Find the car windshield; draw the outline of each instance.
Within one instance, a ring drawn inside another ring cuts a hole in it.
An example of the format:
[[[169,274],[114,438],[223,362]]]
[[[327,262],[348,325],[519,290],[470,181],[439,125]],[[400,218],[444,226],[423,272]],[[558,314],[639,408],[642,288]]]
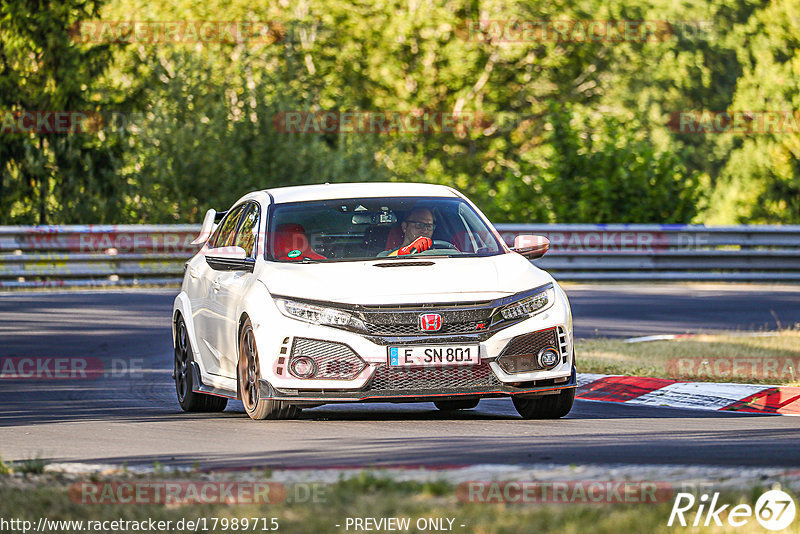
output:
[[[266,259],[283,262],[316,261],[332,262],[404,257],[430,257],[434,256],[463,257],[495,255],[504,251],[494,233],[470,205],[460,198],[418,197],[400,197],[396,198],[361,198],[276,204],[271,208]],[[407,255],[397,251],[424,237],[429,248]]]

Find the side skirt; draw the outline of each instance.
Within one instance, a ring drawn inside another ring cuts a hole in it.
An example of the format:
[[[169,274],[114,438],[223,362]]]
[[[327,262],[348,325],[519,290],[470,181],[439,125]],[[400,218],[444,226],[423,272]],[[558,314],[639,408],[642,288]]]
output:
[[[190,362],[192,373],[193,392],[206,394],[233,399],[238,399],[237,393],[228,390],[207,385],[202,382],[200,370],[196,362]]]

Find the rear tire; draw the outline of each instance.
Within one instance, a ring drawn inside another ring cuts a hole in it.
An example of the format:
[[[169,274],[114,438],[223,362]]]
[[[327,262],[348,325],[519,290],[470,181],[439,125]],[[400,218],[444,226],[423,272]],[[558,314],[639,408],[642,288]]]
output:
[[[437,401],[433,402],[437,408],[442,411],[451,411],[471,409],[476,407],[479,403],[479,399],[469,399],[465,400]]]
[[[237,371],[239,394],[248,415],[252,420],[277,419],[289,419],[296,418],[300,412],[300,408],[285,402],[259,398],[260,392],[259,382],[260,374],[260,365],[254,333],[251,322],[248,317],[244,323],[240,332],[239,345],[239,356]]]
[[[525,419],[557,419],[563,417],[569,413],[573,405],[575,396],[575,388],[563,389],[558,395],[549,395],[532,398],[523,398],[513,397],[512,400],[515,407],[519,414]]]
[[[185,322],[180,314],[176,322],[175,337],[175,363],[174,376],[178,401],[182,409],[187,412],[223,412],[227,405],[227,398],[200,393],[193,391],[193,376],[191,364],[193,360],[191,347]]]

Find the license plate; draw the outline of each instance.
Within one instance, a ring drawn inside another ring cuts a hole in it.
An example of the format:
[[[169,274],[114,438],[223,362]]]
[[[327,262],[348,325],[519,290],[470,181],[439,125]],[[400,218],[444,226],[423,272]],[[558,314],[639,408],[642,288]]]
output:
[[[394,367],[431,367],[454,366],[467,366],[476,365],[480,362],[479,357],[479,345],[442,346],[393,347],[389,347],[389,366]]]

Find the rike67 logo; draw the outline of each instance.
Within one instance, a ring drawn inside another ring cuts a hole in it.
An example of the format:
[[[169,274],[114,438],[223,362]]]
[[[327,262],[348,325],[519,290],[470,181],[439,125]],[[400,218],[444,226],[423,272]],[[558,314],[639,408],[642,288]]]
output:
[[[796,508],[795,503],[791,496],[780,490],[775,489],[766,492],[760,496],[753,507],[747,504],[740,504],[733,506],[719,503],[720,494],[717,492],[712,495],[704,494],[697,499],[692,493],[677,493],[667,525],[672,526],[724,526],[724,521],[733,528],[747,525],[754,517],[763,528],[773,531],[783,530],[791,524],[796,514]]]

